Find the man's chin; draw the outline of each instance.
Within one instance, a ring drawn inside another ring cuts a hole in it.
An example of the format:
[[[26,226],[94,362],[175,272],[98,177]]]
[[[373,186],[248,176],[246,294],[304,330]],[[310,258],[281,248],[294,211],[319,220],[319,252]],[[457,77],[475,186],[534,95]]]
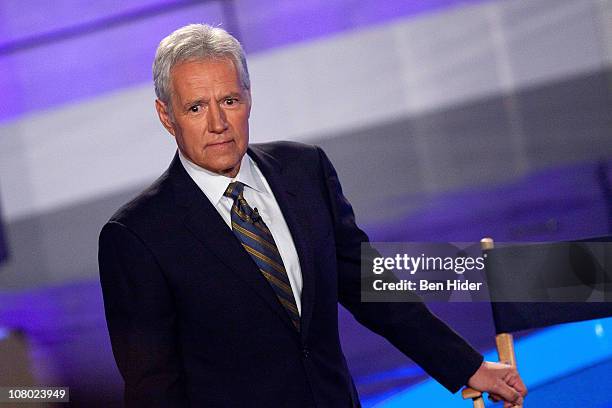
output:
[[[239,170],[240,166],[240,160],[236,163],[216,166],[212,171],[218,174],[228,177],[235,177],[237,174]]]

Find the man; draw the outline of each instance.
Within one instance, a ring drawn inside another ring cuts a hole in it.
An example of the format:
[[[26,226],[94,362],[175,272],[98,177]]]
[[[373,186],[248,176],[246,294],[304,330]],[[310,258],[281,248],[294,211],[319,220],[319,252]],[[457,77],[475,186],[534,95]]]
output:
[[[355,224],[352,208],[344,197],[335,170],[323,152],[317,147],[285,142],[249,146],[250,84],[245,57],[239,42],[222,29],[203,25],[190,25],[177,30],[159,44],[153,68],[157,98],[156,107],[161,123],[175,139],[179,149],[168,170],[148,189],[118,211],[104,227],[100,235],[99,264],[107,320],[115,358],[125,382],[126,407],[359,407],[359,400],[340,347],[336,307],[339,301],[364,325],[382,335],[453,392],[468,384],[511,402],[520,402],[526,391],[515,370],[504,365],[482,362],[482,356],[429,312],[422,303],[360,303],[360,244],[368,238]]]

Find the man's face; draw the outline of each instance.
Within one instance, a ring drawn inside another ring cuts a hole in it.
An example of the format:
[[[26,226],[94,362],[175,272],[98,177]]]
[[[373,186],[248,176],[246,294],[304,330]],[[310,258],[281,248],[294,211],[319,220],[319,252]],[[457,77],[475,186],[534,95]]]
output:
[[[229,58],[219,60],[200,60],[181,63],[172,68],[170,75],[172,93],[171,99],[173,118],[169,114],[168,106],[157,99],[156,106],[162,124],[175,138],[180,151],[192,162],[210,171],[233,178],[238,172],[241,160],[248,148],[249,130],[248,123],[251,103],[250,92],[244,89],[234,64]]]

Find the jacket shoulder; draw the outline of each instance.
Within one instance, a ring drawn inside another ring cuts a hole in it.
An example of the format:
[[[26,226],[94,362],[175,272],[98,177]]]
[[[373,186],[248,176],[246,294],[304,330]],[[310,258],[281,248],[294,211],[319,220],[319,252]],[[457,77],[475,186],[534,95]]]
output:
[[[110,218],[108,222],[114,222],[122,224],[129,228],[133,228],[137,229],[138,225],[149,222],[166,213],[165,209],[169,204],[172,199],[171,187],[169,181],[169,172],[167,171],[149,186],[142,191],[134,198],[119,208]]]
[[[281,163],[286,164],[293,165],[297,164],[302,165],[309,164],[311,165],[319,163],[321,148],[315,145],[290,141],[278,141],[276,142],[252,144],[251,143],[250,148],[258,153],[267,155],[277,160]]]

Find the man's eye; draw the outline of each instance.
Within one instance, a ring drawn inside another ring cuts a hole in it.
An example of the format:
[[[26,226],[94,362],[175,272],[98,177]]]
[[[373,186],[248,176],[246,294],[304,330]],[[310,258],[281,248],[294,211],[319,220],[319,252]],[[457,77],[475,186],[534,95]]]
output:
[[[237,101],[237,99],[235,98],[226,98],[224,101],[225,104],[229,106],[230,106],[234,105]]]
[[[201,108],[200,105],[195,105],[189,108],[191,112],[195,113],[199,112]]]

